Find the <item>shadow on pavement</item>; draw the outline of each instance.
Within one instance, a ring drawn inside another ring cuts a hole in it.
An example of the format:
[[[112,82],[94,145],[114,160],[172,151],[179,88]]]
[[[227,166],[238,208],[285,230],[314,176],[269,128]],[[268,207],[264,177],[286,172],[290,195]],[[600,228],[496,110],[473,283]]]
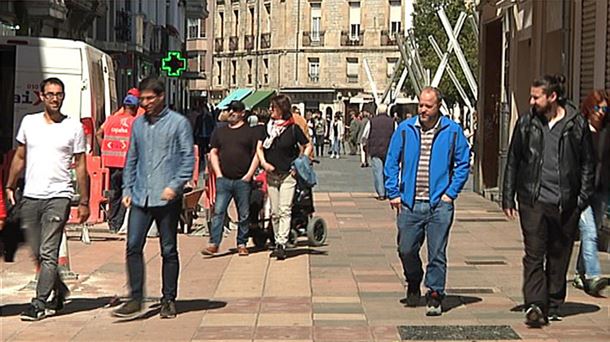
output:
[[[465,296],[451,295],[446,295],[442,303],[442,311],[447,312],[463,305],[467,305],[483,301],[478,297]],[[419,300],[418,307],[422,306],[426,306],[426,301],[425,296],[421,296]],[[398,301],[403,304],[407,304],[406,298],[403,298]]]
[[[289,258],[296,257],[302,255],[324,255],[324,256],[328,255],[328,251],[322,251],[310,248],[296,248],[294,249],[287,249],[286,252],[286,257]]]
[[[570,302],[566,302],[560,307],[560,312],[564,317],[573,316],[581,314],[585,314],[597,312],[601,309],[598,305],[582,303]],[[526,308],[525,304],[520,304],[510,309],[511,312],[525,312]]]
[[[90,298],[77,298],[69,299],[69,303],[67,303],[64,309],[59,312],[56,316],[64,315],[93,310],[104,307],[114,298],[106,295],[106,297]],[[18,315],[29,307],[30,303],[25,303],[23,304],[13,304],[5,305],[0,307],[0,315],[1,317]]]
[[[176,311],[178,315],[183,314],[189,312],[213,310],[225,307],[227,303],[223,301],[213,301],[202,299],[193,299],[189,300],[176,300]],[[144,313],[136,317],[129,319],[118,319],[113,323],[124,323],[148,319],[153,317],[159,315],[161,308],[160,303],[156,303],[148,307]]]

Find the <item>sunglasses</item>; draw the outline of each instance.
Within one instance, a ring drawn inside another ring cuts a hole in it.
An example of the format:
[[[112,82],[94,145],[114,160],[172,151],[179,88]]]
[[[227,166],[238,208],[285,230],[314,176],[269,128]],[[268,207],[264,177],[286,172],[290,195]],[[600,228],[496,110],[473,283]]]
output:
[[[608,106],[600,106],[596,105],[593,107],[594,111],[598,111],[600,110],[605,113],[610,113],[610,107]]]

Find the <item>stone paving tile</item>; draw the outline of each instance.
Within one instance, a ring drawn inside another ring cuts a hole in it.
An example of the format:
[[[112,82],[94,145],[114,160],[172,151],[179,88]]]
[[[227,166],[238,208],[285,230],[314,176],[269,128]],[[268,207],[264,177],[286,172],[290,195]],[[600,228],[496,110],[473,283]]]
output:
[[[358,341],[362,340],[367,341],[371,339],[372,335],[367,327],[349,326],[343,326],[345,327],[338,326],[334,327],[328,326],[315,326],[313,332],[315,341]]]
[[[253,338],[254,334],[254,326],[224,326],[220,327],[214,326],[199,327],[193,337],[194,340],[219,340],[226,339],[245,340],[249,340]]]
[[[362,305],[358,302],[359,303],[334,303],[314,304],[313,309],[314,314],[329,313],[364,313]],[[316,319],[315,315],[313,319]]]
[[[313,327],[287,326],[260,326],[256,328],[254,339],[257,340],[274,340],[283,341],[306,340],[311,340],[313,337]]]
[[[258,317],[257,326],[312,326],[312,313],[260,313]]]
[[[201,325],[202,327],[213,326],[254,326],[257,318],[258,313],[207,313],[203,318]]]
[[[315,304],[320,303],[324,304],[325,303],[334,303],[338,304],[353,303],[360,303],[360,297],[354,296],[356,297],[352,297],[324,296],[315,296],[311,298],[315,306]]]
[[[216,298],[215,300],[227,303],[224,307],[214,310],[215,313],[255,313],[259,312],[261,300],[259,296],[258,298]]]

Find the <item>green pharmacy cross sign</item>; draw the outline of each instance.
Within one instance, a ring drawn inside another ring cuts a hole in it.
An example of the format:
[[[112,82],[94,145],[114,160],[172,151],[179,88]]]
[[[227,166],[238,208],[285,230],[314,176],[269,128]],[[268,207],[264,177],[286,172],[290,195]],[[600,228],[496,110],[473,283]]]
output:
[[[182,56],[181,52],[177,51],[169,51],[166,57],[162,59],[162,64],[161,69],[167,72],[167,75],[171,77],[179,77],[187,68],[187,60]]]

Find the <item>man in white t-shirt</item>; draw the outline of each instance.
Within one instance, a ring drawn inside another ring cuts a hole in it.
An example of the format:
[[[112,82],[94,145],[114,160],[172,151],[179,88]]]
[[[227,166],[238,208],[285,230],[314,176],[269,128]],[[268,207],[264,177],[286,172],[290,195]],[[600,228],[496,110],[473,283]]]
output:
[[[56,78],[48,78],[40,84],[40,99],[44,105],[45,112],[27,115],[23,119],[16,138],[19,144],[12,162],[6,188],[8,201],[15,203],[14,190],[19,176],[25,167],[25,185],[21,210],[21,225],[26,232],[27,238],[40,267],[35,297],[28,309],[21,314],[21,320],[36,321],[63,308],[65,298],[69,291],[60,279],[57,269],[58,255],[64,227],[68,219],[71,200],[74,194],[70,167],[73,161],[80,195],[78,213],[80,222],[85,222],[89,216],[89,188],[87,178],[85,151],[86,147],[83,129],[81,123],[62,114],[61,109],[65,95],[63,82]],[[54,290],[53,301],[46,301]]]

